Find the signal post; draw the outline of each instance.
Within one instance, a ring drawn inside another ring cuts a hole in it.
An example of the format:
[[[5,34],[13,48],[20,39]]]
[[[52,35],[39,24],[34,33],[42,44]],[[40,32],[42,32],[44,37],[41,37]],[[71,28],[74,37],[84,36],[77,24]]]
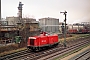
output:
[[[62,13],[65,15],[65,21],[64,19],[65,24],[63,25],[65,25],[64,32],[64,44],[63,42],[64,47],[67,47],[66,42],[66,13],[68,12],[64,11],[66,12],[59,12]]]

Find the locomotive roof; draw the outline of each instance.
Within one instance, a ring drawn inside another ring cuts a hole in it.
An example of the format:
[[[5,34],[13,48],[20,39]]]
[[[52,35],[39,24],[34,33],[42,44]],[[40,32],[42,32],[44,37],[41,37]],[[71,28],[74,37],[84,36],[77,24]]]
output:
[[[57,34],[52,34],[54,35],[50,34],[52,35],[44,35],[46,36],[42,35],[30,37],[28,38],[31,39],[36,39],[42,37],[53,36],[57,36]]]

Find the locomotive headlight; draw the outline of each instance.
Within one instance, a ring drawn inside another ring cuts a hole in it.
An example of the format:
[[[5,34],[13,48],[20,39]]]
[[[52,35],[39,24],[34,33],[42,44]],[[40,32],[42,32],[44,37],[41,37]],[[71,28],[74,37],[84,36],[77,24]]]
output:
[[[29,39],[37,39],[34,37],[29,37]]]

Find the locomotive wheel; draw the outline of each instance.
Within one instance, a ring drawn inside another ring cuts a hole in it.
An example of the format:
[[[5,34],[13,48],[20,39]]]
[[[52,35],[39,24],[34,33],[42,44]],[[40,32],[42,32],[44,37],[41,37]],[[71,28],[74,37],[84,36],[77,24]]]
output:
[[[27,50],[31,50],[28,46],[27,49]]]
[[[32,50],[28,48],[27,48],[27,50]]]
[[[34,51],[38,51],[42,50],[38,47],[34,49],[36,50]]]

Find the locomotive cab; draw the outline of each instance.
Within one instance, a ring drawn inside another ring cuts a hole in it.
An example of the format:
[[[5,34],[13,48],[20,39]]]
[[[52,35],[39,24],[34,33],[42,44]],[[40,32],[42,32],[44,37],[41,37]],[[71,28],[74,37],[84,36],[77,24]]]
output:
[[[28,38],[27,47],[29,49],[35,49],[35,42],[36,38],[34,37],[30,37]]]

